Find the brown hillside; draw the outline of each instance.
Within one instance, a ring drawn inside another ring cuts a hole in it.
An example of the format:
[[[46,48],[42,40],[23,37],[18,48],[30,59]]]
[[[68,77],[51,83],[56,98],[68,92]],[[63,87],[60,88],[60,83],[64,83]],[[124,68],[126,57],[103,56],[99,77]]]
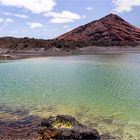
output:
[[[117,45],[123,43],[124,45],[128,43],[132,44],[140,44],[140,29],[139,29],[136,27],[127,22],[120,17],[114,14],[110,14],[100,19],[89,23],[85,25],[79,27],[65,34],[60,36],[57,38],[58,40],[73,41],[92,41],[96,43],[97,42],[103,44],[108,42],[112,44],[114,44],[116,43]]]

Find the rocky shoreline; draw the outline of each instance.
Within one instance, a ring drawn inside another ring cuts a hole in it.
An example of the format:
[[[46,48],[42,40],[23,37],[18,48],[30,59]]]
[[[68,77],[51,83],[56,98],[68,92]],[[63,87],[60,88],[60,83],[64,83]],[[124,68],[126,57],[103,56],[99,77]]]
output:
[[[100,136],[97,130],[96,129],[88,128],[88,127],[84,125],[79,123],[74,117],[67,115],[59,115],[55,117],[50,117],[47,119],[42,121],[41,124],[41,125],[45,127],[39,131],[39,135],[41,139],[41,140],[46,139],[44,140],[55,139],[72,139],[70,140],[79,139],[85,139],[96,140],[100,140]]]
[[[18,57],[7,54],[2,54],[4,55],[0,55],[0,60],[11,60],[18,59],[16,58]]]
[[[30,58],[39,57],[56,56],[60,56],[77,55],[82,55],[103,54],[107,54],[105,55],[112,54],[116,54],[133,53],[140,53],[140,46],[134,47],[129,46],[127,47],[102,47],[88,46],[90,47],[86,47],[74,49],[64,49],[54,48],[48,49],[44,51],[43,47],[42,49],[35,50],[35,49],[28,50],[16,51],[7,51],[3,53],[0,53],[0,60],[12,60],[19,59]]]
[[[30,113],[30,111],[26,109],[19,109],[21,108],[14,109],[8,106],[4,105],[0,106],[0,140],[11,140],[11,139],[15,140],[19,139],[20,140],[21,138],[26,140],[30,139],[31,140],[38,140],[59,139],[82,139],[113,140],[125,140],[123,139],[131,140],[135,140],[133,139],[139,140],[139,133],[138,133],[140,129],[139,125],[137,124],[130,123],[115,119],[115,117],[109,117],[101,116],[97,118],[91,115],[85,118],[86,117],[82,114],[84,113],[78,113],[72,116],[68,115],[57,115],[57,114],[53,116],[46,115],[46,117],[41,117],[37,115]],[[81,119],[84,117],[85,119]],[[84,109],[83,112],[85,112]]]
[[[100,140],[101,138],[97,130],[92,128],[90,128],[84,125],[79,123],[74,117],[67,115],[58,115],[55,117],[50,116],[49,118],[45,119],[42,120],[41,118],[34,116],[29,116],[20,120],[21,121],[7,122],[0,121],[0,138],[1,140],[12,139],[33,139],[42,140],[61,139],[72,139],[70,140],[79,139],[85,139],[96,140]]]

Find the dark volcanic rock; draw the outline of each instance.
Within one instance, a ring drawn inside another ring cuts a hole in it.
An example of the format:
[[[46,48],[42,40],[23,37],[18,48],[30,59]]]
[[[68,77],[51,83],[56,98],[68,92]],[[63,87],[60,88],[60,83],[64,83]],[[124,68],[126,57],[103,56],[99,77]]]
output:
[[[110,14],[106,16],[105,17],[87,24],[79,27],[65,34],[58,37],[57,39],[59,40],[76,41],[83,41],[92,42],[93,44],[106,45],[128,45],[133,45],[140,44],[140,29],[132,25],[124,20],[120,17],[116,15],[112,14]]]
[[[56,120],[62,121],[67,123],[68,122],[72,124],[73,125],[74,125],[78,124],[78,120],[77,122],[76,119],[74,117],[67,115],[58,115],[57,117],[56,115]]]
[[[57,119],[54,117],[50,117],[47,119],[45,119],[41,121],[41,125],[47,127],[52,127],[53,122]]]
[[[55,117],[50,117],[47,119],[42,121],[41,124],[45,128],[39,131],[40,136],[42,140],[53,139],[69,139],[73,140],[74,139],[87,139],[96,140],[100,140],[100,136],[96,129],[89,128],[79,123],[74,117],[66,115],[59,115]]]
[[[37,39],[25,37],[26,38],[22,38],[8,37],[1,37],[0,40],[0,49],[1,47],[3,51],[3,48],[7,53],[12,52],[24,50],[36,49],[36,52],[39,48],[42,49],[40,48],[48,49],[50,47],[49,44],[49,40]]]
[[[16,120],[18,121],[10,120],[12,121],[1,121],[0,119],[0,140],[10,140],[25,139],[25,140],[28,139],[36,139],[36,138],[41,127],[40,128],[40,123],[41,119],[39,117],[35,116],[28,116],[26,117],[26,116],[21,119]]]
[[[34,139],[41,140],[60,139],[72,139],[70,140],[77,139],[83,139],[100,140],[100,136],[96,129],[89,128],[79,123],[76,119],[71,116],[65,115],[59,115],[55,117],[50,117],[47,119],[42,120],[40,117],[31,115],[30,116],[26,115],[28,116],[23,116],[22,118],[15,121],[14,120],[4,121],[0,120],[0,140],[15,139]]]

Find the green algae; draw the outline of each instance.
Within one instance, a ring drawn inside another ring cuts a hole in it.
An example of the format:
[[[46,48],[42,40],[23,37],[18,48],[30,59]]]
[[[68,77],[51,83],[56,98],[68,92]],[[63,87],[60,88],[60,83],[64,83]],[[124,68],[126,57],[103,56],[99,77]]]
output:
[[[60,121],[56,121],[53,125],[53,128],[65,128],[69,129],[73,128],[73,125],[69,122]]]

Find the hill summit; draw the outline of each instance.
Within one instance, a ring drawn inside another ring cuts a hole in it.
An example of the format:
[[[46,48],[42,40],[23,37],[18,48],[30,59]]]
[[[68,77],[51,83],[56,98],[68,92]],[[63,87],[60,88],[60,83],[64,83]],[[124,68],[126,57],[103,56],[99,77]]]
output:
[[[98,20],[90,22],[91,23],[86,24],[75,29],[56,38],[59,40],[70,41],[85,41],[93,43],[91,44],[111,45],[128,45],[132,46],[133,45],[140,44],[140,29],[132,25],[117,15],[111,13],[111,14],[108,15]]]

